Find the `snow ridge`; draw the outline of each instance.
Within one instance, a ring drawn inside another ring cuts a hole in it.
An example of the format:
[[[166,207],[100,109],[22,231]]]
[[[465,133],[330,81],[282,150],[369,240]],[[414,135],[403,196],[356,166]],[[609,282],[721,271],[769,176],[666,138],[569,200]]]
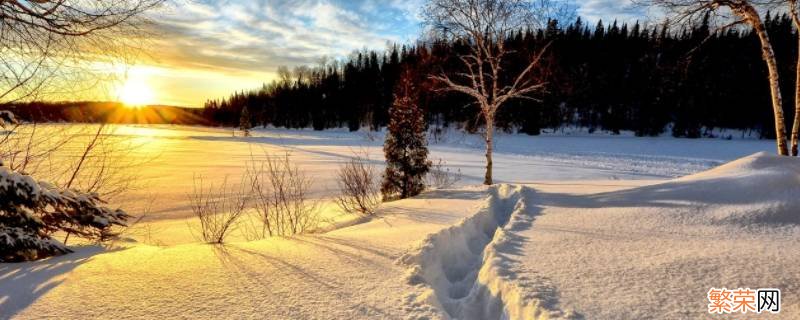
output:
[[[408,267],[406,278],[409,284],[416,286],[417,291],[406,296],[404,302],[411,318],[429,318],[434,308],[443,311],[435,316],[453,319],[537,319],[556,318],[564,314],[554,307],[554,290],[537,294],[527,279],[519,279],[515,271],[520,267],[511,257],[524,240],[515,233],[529,228],[534,220],[533,213],[526,203],[533,193],[530,189],[520,186],[501,185],[489,189],[490,194],[485,203],[477,213],[448,228],[430,235],[414,250],[400,258],[398,262]]]

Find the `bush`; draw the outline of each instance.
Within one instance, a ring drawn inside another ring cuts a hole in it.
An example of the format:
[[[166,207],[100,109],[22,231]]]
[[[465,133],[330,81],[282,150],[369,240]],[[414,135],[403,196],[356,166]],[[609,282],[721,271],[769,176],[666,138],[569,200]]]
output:
[[[427,183],[428,185],[438,189],[444,189],[452,187],[461,180],[462,176],[461,170],[459,169],[453,171],[448,167],[443,159],[439,158],[437,162],[432,167],[427,176]]]
[[[312,181],[298,166],[292,165],[288,153],[276,159],[265,153],[265,160],[257,160],[253,157],[247,173],[251,187],[255,210],[262,224],[261,230],[256,233],[255,238],[264,238],[268,236],[282,236],[306,233],[316,228],[319,224],[318,203],[309,199],[308,194]]]
[[[129,217],[123,210],[114,210],[101,206],[102,201],[96,193],[84,193],[70,189],[61,189],[42,181],[36,181],[30,176],[15,172],[0,165],[0,262],[13,262],[33,260],[59,254],[71,252],[64,244],[52,238],[54,232],[65,232],[89,239],[103,240],[112,226],[116,225],[123,226]]]
[[[364,215],[373,215],[381,200],[377,180],[378,173],[375,168],[369,162],[368,158],[356,155],[353,159],[339,167],[338,176],[338,180],[339,194],[336,199],[336,202],[341,209],[346,212],[351,213],[355,212]]]
[[[200,223],[199,231],[201,239],[208,243],[223,243],[229,232],[235,228],[237,221],[245,211],[248,197],[241,184],[239,187],[228,187],[227,177],[220,186],[216,187],[211,183],[207,189],[204,187],[202,177],[194,177],[194,191],[189,196],[192,212],[198,219]]]

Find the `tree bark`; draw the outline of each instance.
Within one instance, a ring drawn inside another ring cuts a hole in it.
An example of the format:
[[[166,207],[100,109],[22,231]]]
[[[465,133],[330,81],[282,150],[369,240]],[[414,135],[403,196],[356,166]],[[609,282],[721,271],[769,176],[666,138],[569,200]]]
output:
[[[798,156],[798,140],[800,137],[800,17],[798,17],[796,0],[793,1],[788,1],[791,7],[790,10],[791,15],[796,31],[797,29],[798,53],[796,68],[796,76],[795,99],[795,112],[793,120],[793,126],[791,136],[791,156]]]
[[[779,155],[788,156],[788,152],[786,134],[782,104],[782,99],[779,84],[779,78],[777,64],[773,49],[763,23],[754,8],[750,7],[745,9],[745,18],[751,21],[751,23],[759,38],[762,50],[762,56],[768,68],[773,110],[774,111],[777,149]]]
[[[795,112],[793,120],[793,126],[791,136],[791,156],[798,156],[798,140],[800,137],[800,23],[795,23],[798,27],[798,54],[796,76],[795,108]]]
[[[486,117],[486,170],[484,184],[487,185],[492,185],[493,183],[492,171],[493,163],[492,159],[493,145],[493,139],[494,123],[492,117]]]

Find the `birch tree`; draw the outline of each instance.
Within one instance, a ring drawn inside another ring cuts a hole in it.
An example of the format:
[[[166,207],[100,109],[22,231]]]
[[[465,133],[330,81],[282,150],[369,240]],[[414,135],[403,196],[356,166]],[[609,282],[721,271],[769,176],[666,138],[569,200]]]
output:
[[[560,12],[553,3],[546,1],[514,0],[429,0],[423,12],[426,22],[433,32],[446,39],[465,43],[469,48],[469,52],[458,57],[462,65],[462,71],[451,75],[444,72],[430,76],[443,86],[445,90],[457,92],[470,96],[479,108],[481,116],[485,122],[486,168],[484,184],[493,184],[492,167],[493,137],[495,129],[495,118],[498,109],[511,99],[535,99],[534,95],[544,90],[544,82],[537,80],[533,75],[542,57],[543,49],[529,57],[527,65],[517,74],[509,74],[507,67],[507,57],[516,53],[506,48],[505,41],[512,32],[532,27],[542,26],[553,12]]]
[[[798,33],[798,54],[796,66],[797,66],[796,72],[795,101],[795,111],[791,136],[791,156],[798,156],[798,139],[800,139],[800,14],[798,13],[797,0],[788,0],[789,10],[794,26]]]
[[[728,16],[723,13],[725,19],[731,22],[722,28],[744,25],[752,27],[760,42],[762,57],[768,69],[768,77],[771,94],[771,102],[774,114],[777,150],[779,155],[789,155],[787,144],[787,139],[779,81],[778,66],[770,39],[759,13],[756,7],[774,3],[772,0],[648,0],[644,3],[662,7],[675,16],[671,21],[682,22],[688,22],[700,17],[709,12],[720,14],[722,10],[727,10],[732,14]]]

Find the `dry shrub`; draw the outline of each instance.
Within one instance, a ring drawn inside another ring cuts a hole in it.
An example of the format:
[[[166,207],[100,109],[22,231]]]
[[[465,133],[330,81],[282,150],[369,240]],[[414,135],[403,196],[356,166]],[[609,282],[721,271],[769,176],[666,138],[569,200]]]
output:
[[[226,178],[221,185],[217,186],[210,184],[208,188],[204,187],[203,181],[202,177],[195,177],[193,193],[189,194],[189,198],[193,213],[198,219],[200,223],[199,231],[201,239],[208,243],[223,243],[226,237],[236,226],[236,222],[242,215],[247,207],[248,197],[244,183],[229,186]]]
[[[298,166],[291,163],[289,153],[275,158],[265,153],[265,160],[259,160],[251,155],[251,163],[246,174],[252,191],[253,206],[261,223],[260,230],[255,230],[255,234],[248,238],[264,238],[270,236],[285,236],[305,233],[313,230],[319,225],[319,206],[318,202],[311,200],[308,194],[313,181]]]
[[[344,211],[350,213],[358,213],[364,215],[373,215],[381,200],[378,182],[378,172],[374,166],[369,163],[369,157],[357,155],[348,162],[340,166],[338,172],[338,180],[339,194],[336,199],[337,205]]]
[[[438,189],[444,189],[452,187],[461,180],[462,174],[460,169],[452,170],[448,167],[446,161],[440,158],[439,158],[437,162],[433,165],[431,169],[427,174],[428,185]]]

